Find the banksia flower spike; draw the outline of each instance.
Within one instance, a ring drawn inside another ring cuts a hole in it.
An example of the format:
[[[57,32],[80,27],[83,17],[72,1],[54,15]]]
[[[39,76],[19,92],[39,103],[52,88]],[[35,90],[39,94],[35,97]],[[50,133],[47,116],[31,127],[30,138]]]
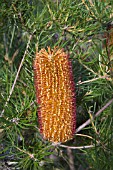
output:
[[[40,127],[40,131],[44,138],[50,141],[55,142],[65,142],[68,140],[72,139],[75,132],[76,122],[76,116],[75,95],[75,91],[73,78],[71,62],[70,63],[69,56],[61,49],[56,48],[52,49],[51,50],[49,46],[47,52],[45,49],[41,49],[40,51],[36,53],[36,56],[34,62],[34,76],[36,92],[37,103],[39,104],[38,114],[38,118]]]

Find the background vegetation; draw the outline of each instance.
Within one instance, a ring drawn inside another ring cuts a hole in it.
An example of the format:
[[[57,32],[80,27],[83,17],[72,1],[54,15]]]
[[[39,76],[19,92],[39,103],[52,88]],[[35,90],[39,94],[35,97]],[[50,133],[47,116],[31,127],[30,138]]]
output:
[[[0,168],[4,169],[43,170],[51,169],[52,170],[104,170],[113,170],[113,84],[113,69],[112,42],[113,0],[61,0],[23,0],[1,0],[0,5],[0,89],[0,108],[1,112],[0,117]],[[35,93],[33,75],[33,61],[36,51],[42,48],[47,48],[47,46],[53,47],[58,46],[65,49],[66,52],[70,54],[70,58],[73,65],[73,70],[76,87],[77,115],[77,131],[73,140],[61,145],[55,145],[42,139],[38,130],[37,105],[35,101]]]

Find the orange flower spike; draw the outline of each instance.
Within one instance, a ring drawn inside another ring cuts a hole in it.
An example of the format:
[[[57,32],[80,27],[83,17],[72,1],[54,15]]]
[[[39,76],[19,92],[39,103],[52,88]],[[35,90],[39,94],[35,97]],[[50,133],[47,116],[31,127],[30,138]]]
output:
[[[72,139],[75,132],[76,122],[76,116],[75,95],[75,87],[73,79],[72,68],[71,62],[70,62],[67,54],[61,49],[56,48],[52,49],[51,50],[49,46],[48,49],[48,53],[45,49],[41,49],[37,54],[36,52],[36,57],[34,61],[34,76],[36,92],[37,103],[39,104],[38,116],[40,128],[40,131],[44,138],[50,141],[55,142],[65,142],[68,140]]]

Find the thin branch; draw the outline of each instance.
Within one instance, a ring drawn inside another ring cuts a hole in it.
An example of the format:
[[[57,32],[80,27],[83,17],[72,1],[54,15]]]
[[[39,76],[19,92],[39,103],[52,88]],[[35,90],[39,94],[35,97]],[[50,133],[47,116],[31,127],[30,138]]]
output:
[[[32,104],[33,106],[36,101],[35,99],[31,104],[30,102],[30,106],[31,108]]]
[[[52,143],[51,147],[52,146],[57,147],[62,147],[68,149],[66,148],[75,149],[86,149],[95,147],[95,145],[91,145],[81,146],[72,146],[64,145],[59,142],[60,143]]]
[[[74,161],[74,159],[72,151],[68,146],[67,150],[67,154],[69,159],[67,160],[69,160],[69,164],[70,170],[75,170]]]
[[[109,102],[98,111],[94,116],[94,118],[100,115],[101,113],[102,112],[109,106],[113,103],[113,97]],[[88,119],[88,120],[76,129],[76,133],[77,133],[83,129],[85,127],[91,123],[91,119]]]
[[[74,149],[86,149],[96,147],[93,145],[81,146],[76,147],[78,146],[72,146],[74,147],[65,145],[60,144],[59,147],[67,148]]]
[[[26,49],[24,53],[23,57],[19,66],[15,79],[11,89],[8,97],[4,106],[4,108],[6,107],[10,99],[12,94],[17,81],[20,71],[23,65],[24,60],[28,51],[29,46],[33,35],[32,33],[29,37],[29,39],[27,44]],[[2,117],[4,112],[4,109],[3,109],[1,113],[0,117]],[[34,32],[33,31],[33,33],[34,33]]]
[[[12,64],[14,62],[15,58],[18,54],[19,53],[19,49],[16,49],[16,50],[13,55],[11,59],[10,64]]]
[[[82,134],[76,134],[76,136],[86,137],[93,140],[93,137],[88,135]]]
[[[110,80],[110,78],[105,76],[99,76],[99,77],[88,80],[81,82],[81,81],[76,84],[79,85],[89,83],[95,81],[99,79],[105,79]]]
[[[79,60],[80,64],[84,66],[87,70],[93,73],[93,74],[98,76],[98,73],[95,72],[90,68],[81,62],[81,60]]]
[[[25,150],[23,150],[16,146],[14,146],[16,149],[23,153],[27,154],[30,158],[35,159],[33,154],[30,153]]]

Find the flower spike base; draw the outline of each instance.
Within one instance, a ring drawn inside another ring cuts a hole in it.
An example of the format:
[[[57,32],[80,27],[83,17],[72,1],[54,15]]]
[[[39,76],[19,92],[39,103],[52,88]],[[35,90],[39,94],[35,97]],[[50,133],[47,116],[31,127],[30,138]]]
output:
[[[76,122],[76,116],[75,95],[75,91],[73,78],[71,62],[69,60],[68,55],[61,49],[56,48],[52,49],[51,50],[49,46],[47,52],[45,49],[41,49],[36,55],[34,62],[34,76],[36,92],[37,103],[39,104],[38,114],[38,118],[40,127],[40,132],[43,136],[45,140],[46,139],[53,142],[65,142],[68,140],[72,139],[75,132]]]

